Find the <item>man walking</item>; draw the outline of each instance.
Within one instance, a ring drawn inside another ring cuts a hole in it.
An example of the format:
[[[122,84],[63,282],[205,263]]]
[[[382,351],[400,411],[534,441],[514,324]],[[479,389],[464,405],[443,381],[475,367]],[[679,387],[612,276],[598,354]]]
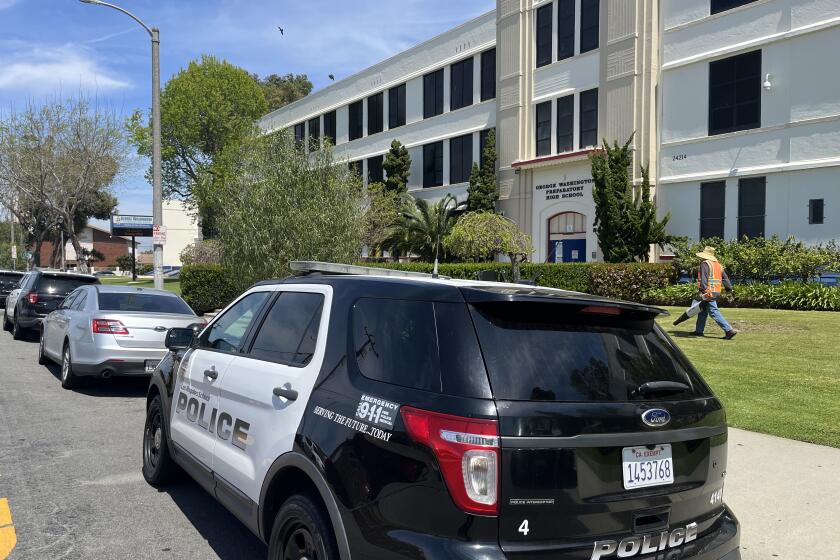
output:
[[[715,248],[706,246],[703,251],[696,255],[702,259],[698,274],[698,290],[699,294],[697,298],[701,301],[699,314],[697,316],[696,326],[693,335],[698,336],[703,336],[707,318],[710,314],[712,318],[724,331],[726,340],[731,340],[738,332],[730,326],[719,309],[717,302],[722,288],[729,292],[732,292],[732,285],[725,271],[715,256]],[[688,318],[685,314],[674,323],[678,324]]]

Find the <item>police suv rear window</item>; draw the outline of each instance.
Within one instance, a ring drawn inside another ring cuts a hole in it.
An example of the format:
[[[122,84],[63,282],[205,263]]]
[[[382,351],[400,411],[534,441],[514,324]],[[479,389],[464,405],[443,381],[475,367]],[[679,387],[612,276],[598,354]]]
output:
[[[53,295],[67,295],[79,286],[98,283],[98,279],[92,277],[43,274],[38,282],[37,291],[41,293]]]
[[[587,402],[684,399],[710,396],[710,391],[684,358],[654,326],[652,318],[645,320],[621,318],[620,313],[600,315],[587,308],[563,304],[523,303],[478,303],[470,307],[495,398],[510,400]],[[665,394],[646,393],[644,384],[657,382],[683,383],[686,390],[672,390]]]

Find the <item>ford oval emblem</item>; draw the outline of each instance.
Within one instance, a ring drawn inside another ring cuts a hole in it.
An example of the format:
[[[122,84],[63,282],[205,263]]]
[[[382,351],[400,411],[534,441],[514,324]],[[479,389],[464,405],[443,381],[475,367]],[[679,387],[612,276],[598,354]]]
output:
[[[671,416],[669,412],[663,409],[651,409],[644,412],[641,417],[642,421],[648,426],[653,427],[663,427],[670,423],[671,419]]]

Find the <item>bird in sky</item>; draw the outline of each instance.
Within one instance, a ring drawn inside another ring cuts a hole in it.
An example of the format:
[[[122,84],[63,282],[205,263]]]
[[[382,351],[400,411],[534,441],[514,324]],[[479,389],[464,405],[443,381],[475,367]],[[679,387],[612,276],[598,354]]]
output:
[[[284,28],[283,28],[279,26],[277,28],[281,34],[282,35],[284,35]]]
[[[335,78],[333,74],[329,74],[328,76],[330,80],[335,81]]]

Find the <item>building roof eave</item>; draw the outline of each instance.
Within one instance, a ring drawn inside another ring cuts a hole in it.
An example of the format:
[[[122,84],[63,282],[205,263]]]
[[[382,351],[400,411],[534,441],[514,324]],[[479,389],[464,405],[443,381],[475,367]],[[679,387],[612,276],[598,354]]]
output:
[[[574,163],[584,161],[588,159],[591,154],[600,150],[600,148],[589,148],[587,149],[550,156],[546,156],[533,159],[513,162],[511,165],[514,169],[530,169],[547,167],[552,165]]]

